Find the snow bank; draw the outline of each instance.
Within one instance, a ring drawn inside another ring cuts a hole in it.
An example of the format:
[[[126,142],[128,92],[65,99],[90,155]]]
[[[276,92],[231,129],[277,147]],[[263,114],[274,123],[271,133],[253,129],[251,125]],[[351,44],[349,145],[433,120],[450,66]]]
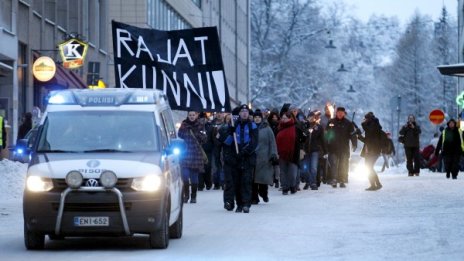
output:
[[[23,193],[25,182],[25,178],[27,170],[27,164],[8,160],[4,159],[0,161],[0,177],[2,181],[0,183],[1,199],[5,200],[12,199],[21,199]]]

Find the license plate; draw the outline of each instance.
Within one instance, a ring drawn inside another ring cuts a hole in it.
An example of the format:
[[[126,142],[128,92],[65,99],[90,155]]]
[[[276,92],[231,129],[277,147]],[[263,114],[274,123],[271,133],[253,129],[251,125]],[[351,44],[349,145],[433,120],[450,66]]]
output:
[[[98,217],[74,217],[74,225],[76,226],[83,227],[102,226],[109,226],[109,217],[100,216]]]

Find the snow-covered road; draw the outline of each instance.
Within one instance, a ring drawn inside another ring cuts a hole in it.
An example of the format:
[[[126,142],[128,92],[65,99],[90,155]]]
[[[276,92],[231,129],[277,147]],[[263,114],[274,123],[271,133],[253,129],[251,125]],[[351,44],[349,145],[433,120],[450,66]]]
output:
[[[47,241],[45,251],[26,251],[23,242],[23,228],[21,198],[13,191],[21,189],[25,165],[4,161],[0,166],[0,176],[3,180],[0,191],[0,260],[122,260],[351,260],[464,260],[464,177],[459,175],[458,180],[448,180],[441,174],[422,172],[421,177],[408,177],[404,168],[392,169],[379,177],[385,188],[376,192],[367,192],[363,189],[368,186],[367,178],[355,173],[350,174],[350,182],[346,189],[334,189],[323,184],[319,191],[301,191],[294,195],[283,196],[276,188],[270,189],[270,203],[252,206],[250,214],[227,212],[222,207],[222,191],[199,191],[198,204],[185,204],[183,239],[171,240],[168,250],[148,250],[147,237],[141,236],[134,238],[105,238],[91,239],[87,238],[67,239],[63,241]]]

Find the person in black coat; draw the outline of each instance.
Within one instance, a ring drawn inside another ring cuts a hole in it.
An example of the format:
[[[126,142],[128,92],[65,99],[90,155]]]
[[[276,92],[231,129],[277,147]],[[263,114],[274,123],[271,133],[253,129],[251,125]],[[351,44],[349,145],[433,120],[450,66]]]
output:
[[[32,128],[32,114],[29,112],[28,112],[24,114],[22,118],[22,123],[19,128],[18,133],[17,139],[20,140],[20,139],[24,139],[26,135]]]
[[[348,181],[348,176],[350,152],[350,140],[351,142],[353,151],[355,151],[357,147],[357,141],[355,128],[352,122],[345,118],[346,113],[344,107],[337,107],[336,116],[334,119],[330,119],[326,127],[325,140],[327,145],[329,162],[330,163],[331,179],[331,183],[332,187],[337,188],[337,181],[341,188],[347,187],[345,185]]]
[[[401,129],[399,133],[400,137],[404,140],[404,147],[407,160],[407,167],[409,176],[415,176],[413,175],[419,176],[421,163],[420,162],[420,152],[419,150],[420,146],[420,142],[419,137],[420,139],[421,130],[420,126],[416,122],[415,118],[412,114],[408,116],[408,121]]]
[[[440,136],[437,146],[435,150],[435,155],[438,156],[440,152],[444,160],[446,175],[447,178],[450,178],[450,173],[453,179],[457,179],[457,177],[459,170],[459,166],[460,158],[463,152],[462,147],[462,139],[461,134],[458,129],[455,119],[450,119],[446,127]]]
[[[308,136],[303,146],[303,150],[305,151],[305,155],[303,161],[303,168],[302,172],[305,177],[306,183],[303,189],[311,188],[311,190],[317,190],[320,183],[320,178],[318,182],[317,173],[318,175],[318,167],[319,157],[326,154],[324,139],[324,132],[323,128],[319,123],[316,117],[316,111],[308,113],[308,122],[307,126]]]
[[[358,139],[365,143],[361,152],[361,156],[365,158],[365,165],[369,172],[369,177],[370,187],[365,190],[370,191],[374,191],[382,188],[380,181],[376,172],[374,169],[374,165],[381,153],[382,148],[381,145],[381,134],[382,128],[378,120],[371,111],[366,114],[362,123],[362,127],[365,132],[364,137],[362,134],[358,134]]]

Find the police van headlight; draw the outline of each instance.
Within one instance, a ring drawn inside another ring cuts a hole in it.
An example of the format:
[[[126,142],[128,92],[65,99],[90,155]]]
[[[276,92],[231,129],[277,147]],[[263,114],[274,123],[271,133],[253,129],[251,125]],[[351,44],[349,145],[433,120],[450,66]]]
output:
[[[116,175],[114,172],[106,170],[107,171],[103,171],[103,172],[100,176],[100,181],[101,185],[105,188],[112,188],[116,185],[117,181],[118,180]]]
[[[83,181],[83,177],[81,173],[78,171],[70,171],[66,176],[65,180],[67,185],[72,188],[74,189],[78,188],[82,185]]]
[[[135,178],[134,177],[131,187],[132,188],[137,191],[141,191],[152,192],[157,191],[161,187],[162,181],[161,177],[157,175],[151,175],[143,177]]]
[[[27,190],[28,190],[32,192],[44,192],[49,191],[54,188],[53,187],[53,183],[51,179],[37,176],[29,176],[28,178],[27,176],[26,186]]]

